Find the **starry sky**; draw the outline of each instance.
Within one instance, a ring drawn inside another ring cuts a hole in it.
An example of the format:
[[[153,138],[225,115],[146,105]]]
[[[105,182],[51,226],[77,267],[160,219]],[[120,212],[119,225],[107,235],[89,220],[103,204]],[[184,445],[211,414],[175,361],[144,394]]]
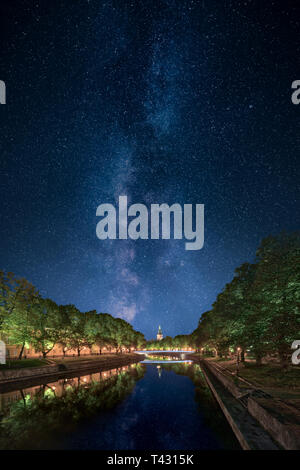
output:
[[[0,79],[6,82],[7,104],[0,106],[0,146],[1,164],[0,195],[0,268],[28,278],[46,296],[61,304],[73,303],[83,311],[93,309],[125,318],[150,339],[155,337],[159,323],[165,335],[189,334],[197,325],[200,315],[208,309],[226,283],[232,279],[235,267],[254,258],[256,248],[264,236],[299,229],[299,138],[300,107],[291,103],[291,83],[300,78],[300,14],[296,1],[143,0],[101,1],[97,0],[57,1],[2,0],[0,6]],[[185,251],[184,240],[99,240],[96,236],[96,208],[102,203],[117,204],[119,195],[127,195],[130,203],[205,204],[205,241],[202,251]]]

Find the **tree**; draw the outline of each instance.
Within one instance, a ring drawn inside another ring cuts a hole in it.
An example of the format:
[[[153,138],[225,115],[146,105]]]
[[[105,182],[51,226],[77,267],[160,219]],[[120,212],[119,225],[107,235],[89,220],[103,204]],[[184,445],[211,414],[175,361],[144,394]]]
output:
[[[25,308],[32,303],[32,301],[38,294],[38,293],[34,286],[25,279],[23,278],[17,279],[14,274],[10,272],[6,273],[4,271],[0,271],[0,331],[4,322],[13,313],[16,308],[20,311]]]
[[[0,272],[0,302],[1,306],[0,321],[1,328],[11,343],[20,346],[19,360],[22,357],[25,345],[29,346],[31,339],[32,328],[31,321],[32,310],[39,301],[39,296],[37,291],[34,286],[24,279],[16,279],[11,272],[6,275],[2,272]]]
[[[107,321],[106,317],[102,315],[97,313],[96,311],[91,311],[93,312],[88,312],[85,325],[85,337],[87,338],[87,342],[91,345],[96,344],[99,348],[99,353],[102,354],[102,348],[108,345],[110,341],[109,333],[111,333],[107,327]]]
[[[233,279],[218,296],[212,310],[202,315],[198,327],[192,334],[198,347],[213,348],[221,355],[226,354],[229,348],[241,347],[243,352],[247,347],[253,352],[256,358],[257,364],[261,364],[262,358],[268,353],[277,351],[282,367],[287,367],[289,357],[291,353],[290,347],[294,339],[300,335],[300,319],[299,315],[300,299],[300,242],[299,233],[294,234],[282,234],[275,237],[271,236],[263,240],[257,251],[255,264],[245,263],[237,268]]]
[[[294,339],[300,335],[300,267],[299,263],[300,255],[300,238],[299,233],[295,233],[289,234],[283,233],[276,237],[270,236],[263,240],[257,252],[257,272],[255,282],[259,300],[266,325],[265,339],[272,349],[276,350],[279,356],[282,367],[286,368],[289,362],[288,360],[291,353],[291,345]]]
[[[71,349],[77,349],[77,354],[79,357],[83,348],[89,345],[85,332],[87,318],[86,314],[82,313],[73,305],[69,305],[67,310],[68,314],[68,324],[66,332],[66,336],[67,344]]]
[[[30,331],[30,342],[37,352],[41,352],[44,358],[45,358],[50,351],[54,348],[55,344],[59,342],[61,338],[61,331],[60,327],[61,325],[58,305],[53,300],[39,298],[33,309],[31,310],[30,321],[31,330]]]

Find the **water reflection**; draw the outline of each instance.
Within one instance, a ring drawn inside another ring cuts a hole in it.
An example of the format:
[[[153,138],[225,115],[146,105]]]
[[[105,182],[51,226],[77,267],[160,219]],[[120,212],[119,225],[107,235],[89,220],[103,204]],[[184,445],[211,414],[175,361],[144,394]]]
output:
[[[194,399],[197,406],[197,410],[206,428],[213,432],[218,443],[215,447],[219,448],[236,450],[241,448],[224,416],[218,404],[212,394],[206,382],[206,380],[199,364],[197,364],[189,360],[177,360],[172,358],[171,364],[169,360],[163,361],[159,364],[156,367],[159,379],[162,379],[164,374],[171,372],[187,377],[194,383]],[[156,355],[156,360],[159,358]]]
[[[0,449],[116,449],[146,450],[173,449],[232,449],[240,448],[218,405],[211,394],[199,365],[177,356],[151,354],[147,359],[149,363],[141,363],[107,371],[88,374],[72,378],[66,377],[56,381],[7,393],[0,394]]]
[[[80,421],[94,415],[98,411],[110,409],[123,400],[132,390],[135,384],[145,373],[145,369],[139,364],[131,364],[131,365],[102,372],[93,373],[72,378],[64,378],[48,384],[44,384],[1,394],[0,399],[0,449],[47,448],[53,438],[57,439],[57,433],[64,434],[73,430]]]
[[[145,359],[141,362],[147,364],[153,363],[151,364],[160,363],[166,363],[164,362],[172,363],[177,362],[175,363],[182,362],[186,362],[191,363],[194,361],[186,359],[186,354],[184,353],[178,353],[158,354],[154,354],[149,353],[145,354]]]

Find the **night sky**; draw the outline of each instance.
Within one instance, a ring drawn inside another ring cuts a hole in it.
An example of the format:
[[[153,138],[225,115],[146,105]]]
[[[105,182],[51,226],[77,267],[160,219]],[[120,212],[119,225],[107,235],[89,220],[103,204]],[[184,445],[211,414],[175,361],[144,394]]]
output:
[[[217,1],[211,0],[109,1],[81,0],[75,1],[9,1],[0,2],[0,79],[6,82],[8,104],[0,106],[1,203],[0,208],[0,268],[28,278],[46,296],[61,304],[73,303],[83,311],[94,309],[124,318],[150,338],[155,337],[159,323],[165,335],[189,333],[196,327],[201,314],[209,308],[238,265],[254,259],[255,251],[263,236],[299,229],[299,191],[300,106],[291,103],[291,83],[300,78],[300,16],[296,1]],[[117,203],[119,195],[127,195],[130,203],[205,204],[205,242],[202,251],[185,251],[184,240],[99,240],[96,236],[96,209],[100,203]]]

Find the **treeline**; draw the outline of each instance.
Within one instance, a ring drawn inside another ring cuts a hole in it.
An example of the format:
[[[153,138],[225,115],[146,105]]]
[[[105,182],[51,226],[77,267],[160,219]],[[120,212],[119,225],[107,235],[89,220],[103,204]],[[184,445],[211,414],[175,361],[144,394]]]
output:
[[[79,357],[83,348],[97,346],[100,355],[104,347],[110,350],[114,349],[118,352],[132,348],[141,348],[146,342],[143,334],[134,330],[130,324],[122,319],[113,317],[106,313],[98,313],[94,310],[83,313],[73,305],[58,305],[50,299],[43,299],[34,286],[25,279],[17,279],[13,273],[6,273],[0,270],[0,333],[6,337],[10,344],[14,344],[20,347],[19,359],[21,359],[25,348],[32,347],[44,357],[57,345],[61,346],[64,355],[70,350],[76,350]]]
[[[153,340],[147,341],[146,346],[148,350],[170,350],[183,349],[194,348],[195,344],[194,338],[190,335],[178,335],[174,337],[167,336],[161,340]]]
[[[244,352],[247,351],[255,357],[257,363],[261,364],[262,358],[268,355],[276,354],[284,368],[290,363],[292,341],[300,338],[300,240],[299,233],[288,234],[284,233],[278,236],[270,236],[264,239],[256,253],[255,263],[245,263],[236,269],[234,278],[218,296],[211,310],[201,316],[198,327],[191,335],[191,341],[205,351],[215,350],[219,356],[226,356],[240,348],[242,361],[244,357]]]

